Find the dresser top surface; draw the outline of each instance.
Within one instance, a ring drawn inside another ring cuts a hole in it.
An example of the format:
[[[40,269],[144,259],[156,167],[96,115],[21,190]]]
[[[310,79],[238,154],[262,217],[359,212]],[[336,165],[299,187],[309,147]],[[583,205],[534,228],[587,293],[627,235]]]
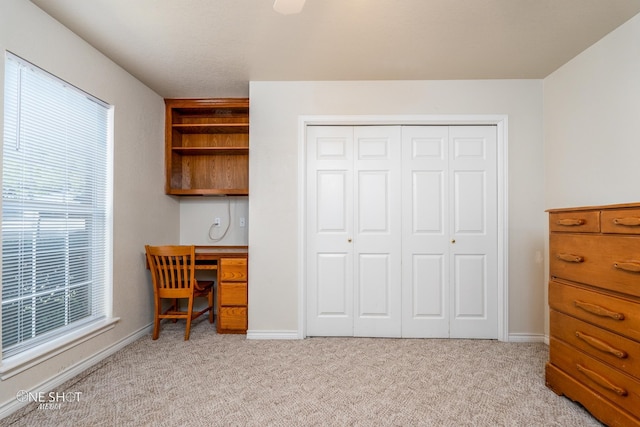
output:
[[[635,209],[640,208],[640,202],[636,202],[632,203],[615,204],[607,205],[592,206],[572,207],[548,209],[545,211],[551,213],[558,212],[578,211],[591,210],[597,210],[620,209]]]

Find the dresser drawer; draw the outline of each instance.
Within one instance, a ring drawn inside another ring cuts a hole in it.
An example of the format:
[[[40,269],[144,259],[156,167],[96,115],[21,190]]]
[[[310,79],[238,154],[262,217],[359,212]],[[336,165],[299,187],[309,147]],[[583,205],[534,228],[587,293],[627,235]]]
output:
[[[603,233],[640,234],[640,209],[628,209],[624,210],[619,210],[603,211],[601,218],[601,229]]]
[[[550,338],[550,363],[556,366],[578,381],[626,410],[635,416],[640,418],[640,382],[633,378],[567,345],[556,339]]]
[[[640,305],[636,302],[569,285],[555,281],[549,281],[549,306],[554,310],[562,312],[635,340],[640,342]]]
[[[640,296],[640,236],[571,234],[556,233],[550,236],[550,276],[587,284],[635,296]]]
[[[593,325],[563,314],[554,310],[550,310],[550,333],[552,337],[559,339],[581,350],[590,355],[615,367],[628,374],[640,379],[640,342],[631,340]]]
[[[602,398],[600,394],[595,392],[572,377],[551,363],[547,363],[545,367],[545,379],[547,387],[557,394],[565,396],[581,405],[606,426],[615,427],[640,427],[640,419],[623,410],[612,402]]]
[[[222,283],[222,281],[247,281],[247,258],[220,258],[220,275],[219,279]]]
[[[247,284],[240,282],[236,283],[236,282],[229,283],[221,282],[219,295],[220,301],[220,305],[227,306],[247,306]]]
[[[600,230],[600,211],[574,211],[568,212],[549,213],[549,229],[553,232],[585,232],[598,233]]]

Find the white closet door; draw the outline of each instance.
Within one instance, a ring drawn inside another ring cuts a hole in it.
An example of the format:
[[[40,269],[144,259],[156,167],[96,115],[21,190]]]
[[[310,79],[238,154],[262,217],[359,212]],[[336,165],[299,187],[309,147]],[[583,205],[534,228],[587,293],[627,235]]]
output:
[[[495,126],[318,126],[307,127],[307,335],[332,336],[497,338],[497,139]]]
[[[401,296],[400,137],[400,127],[308,127],[307,146],[307,335],[342,336],[400,337],[401,329]]]
[[[354,335],[372,337],[400,337],[401,331],[401,179],[400,171],[401,161],[400,126],[365,126],[354,128],[355,152],[354,177],[354,206],[355,232],[354,236],[355,312]]]
[[[312,336],[354,336],[354,269],[352,240],[354,235],[353,220],[353,129],[349,127],[319,127],[309,126],[307,130],[307,263],[307,335]]]
[[[496,339],[498,334],[497,299],[497,135],[495,126],[457,126],[450,128],[450,186],[449,190],[451,207],[450,235],[451,239],[450,288],[451,305],[450,338],[479,338]]]
[[[450,244],[449,228],[449,126],[406,126],[402,128],[403,221],[403,247],[402,336],[420,338],[445,338],[449,336],[449,322],[450,306],[449,283]]]
[[[496,128],[492,126],[407,126],[402,129],[403,151],[403,312],[402,336],[410,337],[497,338],[497,219]]]

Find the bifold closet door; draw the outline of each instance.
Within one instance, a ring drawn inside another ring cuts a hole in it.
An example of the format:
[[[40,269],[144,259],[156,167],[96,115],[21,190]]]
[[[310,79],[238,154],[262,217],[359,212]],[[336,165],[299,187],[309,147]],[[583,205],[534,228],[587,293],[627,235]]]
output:
[[[405,126],[402,130],[403,164],[403,303],[402,336],[411,337],[497,338],[497,139],[495,126]]]
[[[307,336],[325,336],[497,338],[497,134],[494,126],[310,126],[307,130],[306,248]]]
[[[348,336],[399,337],[401,333],[401,223],[400,126],[309,126],[307,133],[307,336]]]

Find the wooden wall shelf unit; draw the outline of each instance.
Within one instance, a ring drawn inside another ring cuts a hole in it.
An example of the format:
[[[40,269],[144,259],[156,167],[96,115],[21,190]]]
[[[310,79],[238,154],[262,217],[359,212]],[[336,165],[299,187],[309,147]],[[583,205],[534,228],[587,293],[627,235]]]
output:
[[[640,426],[640,203],[549,210],[550,241],[549,246],[550,269],[549,292],[550,320],[550,359],[546,366],[546,383],[554,392],[579,402],[598,419],[609,426]]]
[[[249,98],[217,98],[215,99],[165,99],[166,111],[165,134],[166,138],[165,157],[166,179],[165,194],[187,196],[206,195],[248,195],[249,123]]]

